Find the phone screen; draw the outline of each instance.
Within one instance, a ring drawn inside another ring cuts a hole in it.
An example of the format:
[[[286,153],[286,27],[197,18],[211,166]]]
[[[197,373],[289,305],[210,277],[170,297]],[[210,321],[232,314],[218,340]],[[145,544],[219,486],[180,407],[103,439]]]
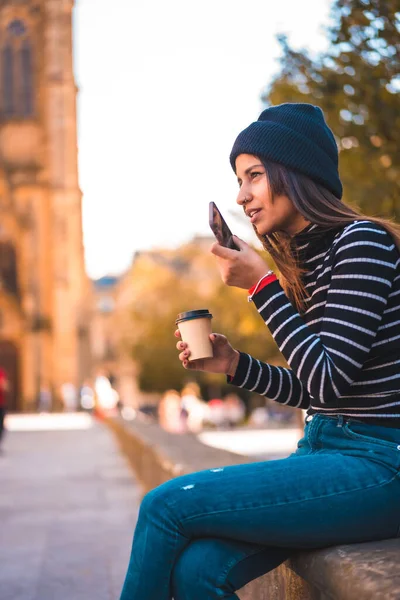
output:
[[[236,250],[240,250],[233,240],[232,237],[232,233],[229,228],[221,214],[215,203],[211,201],[209,204],[209,223],[212,230],[219,244],[225,247]]]

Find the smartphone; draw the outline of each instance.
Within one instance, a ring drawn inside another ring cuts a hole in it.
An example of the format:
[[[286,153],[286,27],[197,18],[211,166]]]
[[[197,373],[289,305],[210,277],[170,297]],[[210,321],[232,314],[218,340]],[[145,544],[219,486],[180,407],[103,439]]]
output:
[[[219,244],[225,247],[236,250],[240,250],[233,240],[232,233],[229,228],[220,212],[215,203],[212,200],[209,204],[209,223],[212,230]]]

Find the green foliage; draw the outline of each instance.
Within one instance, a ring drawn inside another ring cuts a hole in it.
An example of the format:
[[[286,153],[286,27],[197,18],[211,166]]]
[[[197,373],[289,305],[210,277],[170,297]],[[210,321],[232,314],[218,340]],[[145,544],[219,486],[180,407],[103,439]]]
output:
[[[208,308],[213,315],[213,330],[225,334],[233,346],[264,360],[279,360],[279,351],[254,307],[248,303],[245,291],[222,284],[214,257],[200,245],[192,243],[174,251],[146,254],[135,262],[132,274],[132,283],[135,287],[135,299],[130,316],[130,326],[126,341],[139,370],[139,385],[143,391],[162,392],[169,388],[181,389],[188,380],[196,380],[203,389],[212,388],[220,390],[224,382],[224,376],[203,373],[187,372],[181,365],[176,347],[177,340],[174,336],[175,320],[178,313],[191,309]]]
[[[285,37],[279,37],[283,52],[280,72],[266,91],[263,98],[266,104],[278,104],[284,102],[314,102],[323,109],[328,123],[336,135],[340,151],[340,172],[344,188],[344,200],[359,207],[368,214],[400,217],[400,151],[400,0],[335,0],[332,10],[333,23],[329,32],[331,44],[326,54],[312,59],[307,51],[293,51]]]

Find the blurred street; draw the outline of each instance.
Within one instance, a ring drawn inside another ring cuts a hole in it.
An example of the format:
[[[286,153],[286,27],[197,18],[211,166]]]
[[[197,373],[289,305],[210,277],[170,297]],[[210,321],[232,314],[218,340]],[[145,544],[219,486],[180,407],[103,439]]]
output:
[[[85,413],[72,413],[61,415],[27,415],[9,416],[0,462],[1,493],[0,498],[0,599],[5,600],[114,600],[119,597],[127,564],[140,495],[140,491],[126,462],[119,452],[111,433]]]

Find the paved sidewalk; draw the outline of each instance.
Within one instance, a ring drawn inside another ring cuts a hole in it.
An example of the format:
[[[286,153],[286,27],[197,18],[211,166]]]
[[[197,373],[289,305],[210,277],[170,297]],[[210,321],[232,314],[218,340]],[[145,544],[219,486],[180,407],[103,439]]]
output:
[[[112,434],[105,427],[94,422],[87,415],[23,416],[10,418],[0,460],[0,600],[118,600],[130,552],[131,540],[140,499],[140,490],[124,458],[120,455]]]

